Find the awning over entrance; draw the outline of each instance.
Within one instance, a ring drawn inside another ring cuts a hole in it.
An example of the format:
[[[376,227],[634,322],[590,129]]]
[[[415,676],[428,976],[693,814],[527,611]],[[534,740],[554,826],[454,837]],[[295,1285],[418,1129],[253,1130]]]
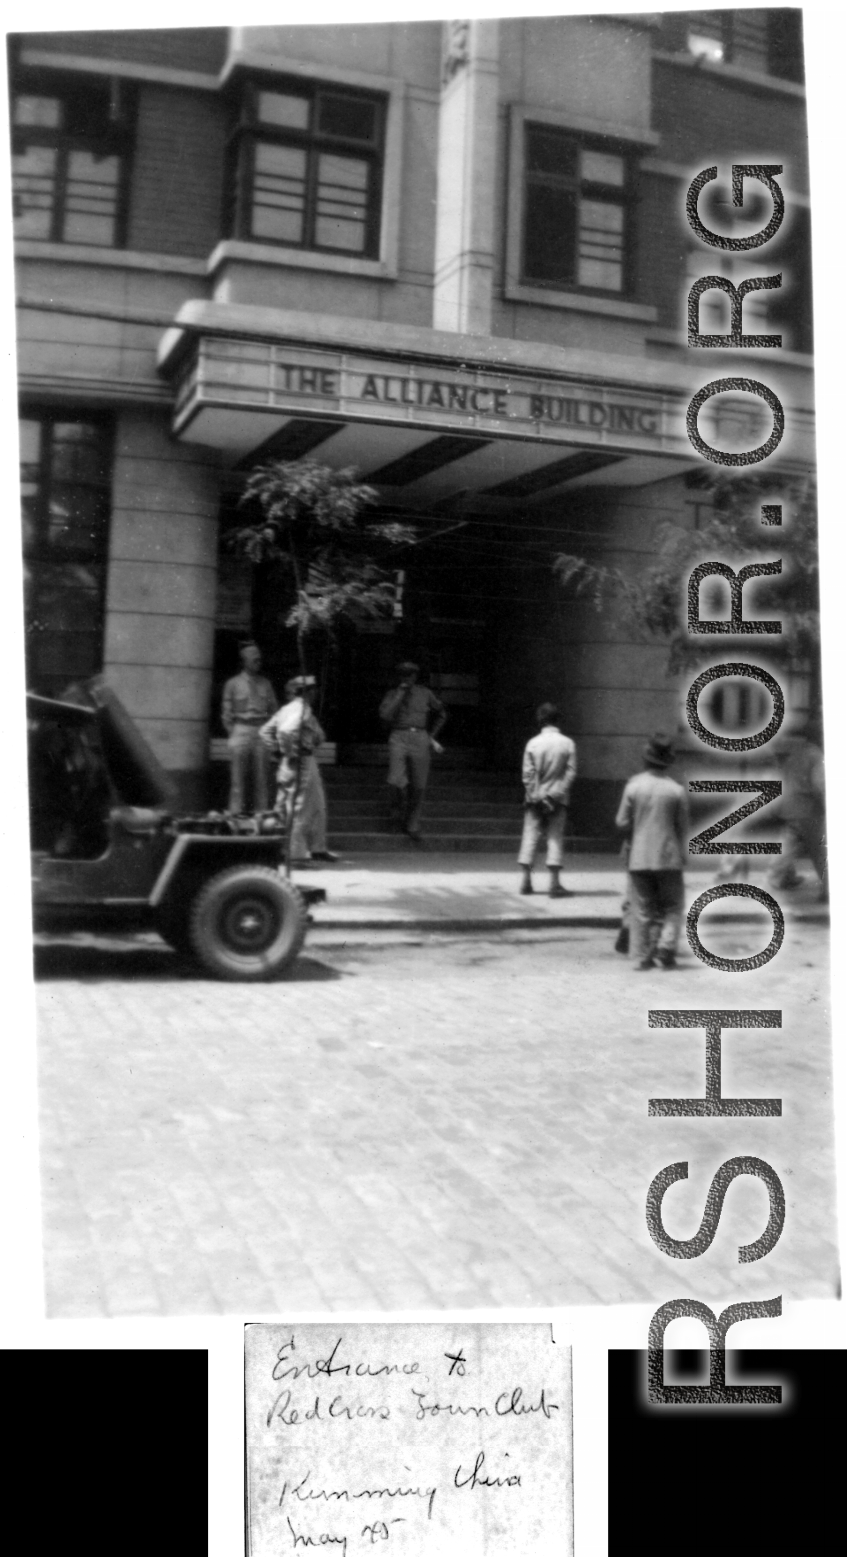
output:
[[[160,345],[160,370],[177,384],[173,428],[178,439],[219,448],[233,465],[266,457],[294,459],[312,454],[334,467],[353,466],[389,500],[420,509],[469,493],[492,505],[545,499],[561,488],[595,484],[641,486],[698,464],[685,433],[684,416],[691,390],[678,368],[637,358],[614,357],[489,337],[465,337],[419,328],[196,301],[185,305]]]

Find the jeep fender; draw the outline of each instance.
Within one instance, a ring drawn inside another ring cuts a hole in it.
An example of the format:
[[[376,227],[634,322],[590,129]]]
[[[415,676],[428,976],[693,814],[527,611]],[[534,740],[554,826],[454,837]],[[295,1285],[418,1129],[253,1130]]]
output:
[[[178,835],[147,900],[152,908],[160,908],[194,893],[199,885],[230,866],[248,864],[279,867],[283,851],[283,839],[278,835],[205,836],[201,834],[182,833]]]

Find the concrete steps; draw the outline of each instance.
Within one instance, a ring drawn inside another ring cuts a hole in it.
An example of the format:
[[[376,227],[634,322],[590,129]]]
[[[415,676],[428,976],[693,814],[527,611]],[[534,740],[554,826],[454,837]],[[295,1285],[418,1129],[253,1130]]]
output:
[[[522,830],[521,784],[518,775],[460,765],[444,768],[439,757],[430,778],[424,807],[423,828],[426,847],[433,851],[515,855]],[[370,758],[360,766],[322,767],[328,802],[330,847],[345,855],[407,852],[416,846],[390,820],[384,748],[363,748]],[[568,851],[579,852],[597,849],[597,839],[569,839]],[[378,751],[380,761],[369,760]]]

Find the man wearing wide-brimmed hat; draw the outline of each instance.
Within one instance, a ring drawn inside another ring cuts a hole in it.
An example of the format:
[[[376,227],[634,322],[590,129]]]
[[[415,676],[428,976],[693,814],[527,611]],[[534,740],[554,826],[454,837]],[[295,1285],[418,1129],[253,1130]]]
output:
[[[430,689],[418,684],[419,666],[410,660],[397,665],[398,685],[387,693],[380,704],[380,718],[389,728],[389,769],[387,782],[391,788],[398,817],[408,835],[416,842],[420,842],[422,806],[433,752],[441,752],[437,737],[447,717],[445,707]],[[430,716],[435,716],[432,728],[428,728]]]
[[[332,863],[339,857],[326,847],[326,798],[316,754],[325,739],[324,732],[312,709],[316,686],[314,676],[300,675],[289,678],[285,690],[287,702],[261,729],[260,736],[267,749],[281,757],[277,773],[276,809],[287,822],[293,804],[293,818],[291,838],[291,863],[303,865],[315,860]]]
[[[644,771],[627,781],[615,823],[629,838],[628,864],[632,926],[631,949],[638,970],[650,969],[656,960],[663,968],[674,968],[683,912],[683,871],[690,831],[688,805],[684,789],[666,773],[676,758],[673,747],[666,735],[657,732],[643,749]]]

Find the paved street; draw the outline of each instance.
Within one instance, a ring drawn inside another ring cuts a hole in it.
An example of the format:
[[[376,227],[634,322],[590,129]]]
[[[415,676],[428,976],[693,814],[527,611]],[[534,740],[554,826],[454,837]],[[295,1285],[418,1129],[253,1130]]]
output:
[[[153,937],[52,939],[38,948],[47,1303],[49,1315],[167,1314],[662,1301],[686,1293],[715,1304],[760,1297],[829,1296],[837,1284],[825,929],[791,922],[777,959],[750,975],[712,972],[686,954],[679,972],[638,974],[612,950],[613,930],[553,926],[455,937],[396,932],[394,938],[314,931],[292,978],[245,989],[201,980]],[[703,1034],[648,1030],[650,1007],[782,1007],[783,1029],[725,1035],[723,1093],[783,1097],[783,1119],[649,1119],[648,1097],[703,1093]],[[763,1156],[779,1173],[788,1201],[784,1234],[772,1253],[756,1265],[739,1265],[736,1246],[758,1238],[768,1217],[765,1185],[746,1178],[731,1185],[713,1246],[698,1260],[671,1260],[652,1244],[643,1219],[646,1188],[667,1163],[690,1161],[690,1183],[673,1185],[665,1202],[665,1226],[678,1239],[697,1232],[712,1175],[726,1157]],[[730,956],[757,950],[768,939],[754,924],[712,930],[708,944]]]

